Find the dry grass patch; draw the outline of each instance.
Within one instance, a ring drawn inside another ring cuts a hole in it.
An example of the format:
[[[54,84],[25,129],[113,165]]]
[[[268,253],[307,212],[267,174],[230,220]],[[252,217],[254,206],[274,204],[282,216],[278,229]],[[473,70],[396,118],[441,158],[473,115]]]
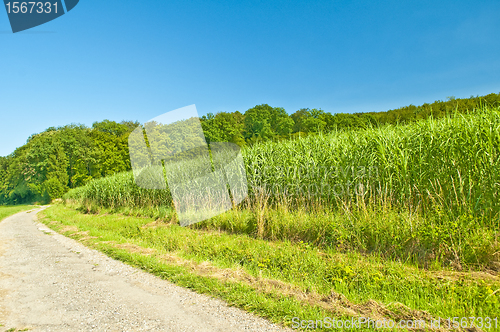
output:
[[[79,231],[78,227],[76,226],[70,225],[72,226],[63,226],[59,228],[59,232],[63,233],[67,233],[69,232],[74,233]]]
[[[150,248],[145,248],[134,244],[128,243],[117,243],[113,241],[103,241],[103,243],[107,243],[116,248],[119,249],[125,250],[131,253],[134,253],[143,255],[150,256],[157,253],[157,250]]]

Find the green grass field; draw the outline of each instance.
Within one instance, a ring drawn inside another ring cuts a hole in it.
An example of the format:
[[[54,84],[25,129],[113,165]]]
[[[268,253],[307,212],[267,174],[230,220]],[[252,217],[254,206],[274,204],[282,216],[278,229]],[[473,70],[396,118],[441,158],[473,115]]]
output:
[[[491,317],[498,315],[500,306],[500,201],[498,194],[500,183],[500,109],[481,109],[466,115],[456,115],[438,120],[430,119],[411,124],[320,135],[282,142],[266,142],[243,150],[250,190],[249,198],[234,210],[186,228],[179,228],[168,191],[140,189],[135,185],[132,173],[124,173],[97,180],[69,192],[65,197],[66,205],[58,205],[46,211],[46,222],[60,231],[69,230],[84,242],[118,258],[185,286],[220,297],[233,304],[288,326],[294,316],[315,320],[323,316],[350,317],[365,315],[372,318],[419,318],[428,321],[437,317]]]
[[[17,213],[35,208],[35,206],[29,205],[18,205],[14,206],[0,206],[0,221],[8,217]]]

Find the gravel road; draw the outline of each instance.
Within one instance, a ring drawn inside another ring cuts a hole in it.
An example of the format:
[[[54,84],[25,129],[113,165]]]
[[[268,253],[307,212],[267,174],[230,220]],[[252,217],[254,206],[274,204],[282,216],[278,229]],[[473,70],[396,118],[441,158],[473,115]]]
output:
[[[192,292],[110,258],[75,241],[52,231],[44,225],[37,222],[35,216],[37,211],[19,213],[0,222],[0,319],[0,332],[14,327],[20,330],[27,328],[31,331],[214,331],[289,331],[236,308],[229,307],[222,301]]]

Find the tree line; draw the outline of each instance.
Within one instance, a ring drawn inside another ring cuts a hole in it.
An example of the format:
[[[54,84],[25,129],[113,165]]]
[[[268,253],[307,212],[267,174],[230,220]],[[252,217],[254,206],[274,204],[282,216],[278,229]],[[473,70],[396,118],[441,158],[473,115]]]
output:
[[[491,93],[485,96],[480,96],[458,99],[454,97],[448,97],[446,102],[439,100],[432,103],[425,103],[419,106],[411,105],[383,112],[348,113],[340,113],[334,114],[318,109],[301,108],[289,116],[283,108],[270,106],[266,104],[256,106],[248,110],[243,114],[239,112],[221,112],[215,115],[210,113],[201,118],[203,130],[208,141],[229,141],[242,146],[264,140],[273,139],[287,139],[321,132],[325,133],[336,131],[355,129],[361,129],[373,126],[404,124],[431,117],[440,118],[455,112],[466,113],[485,106],[500,107],[500,94]]]
[[[46,202],[62,196],[69,189],[84,185],[90,180],[103,177],[131,169],[128,147],[128,136],[140,123],[131,121],[118,122],[105,120],[89,127],[73,124],[57,128],[51,127],[41,133],[30,136],[25,144],[6,157],[0,157],[0,204],[16,204],[37,202]],[[319,133],[366,128],[376,126],[403,124],[431,117],[440,118],[455,112],[467,113],[484,106],[500,107],[500,94],[493,94],[459,99],[450,96],[446,102],[440,100],[418,106],[411,105],[388,111],[346,114],[342,113],[333,114],[319,109],[302,108],[290,115],[282,107],[272,107],[266,104],[257,105],[244,112],[222,112],[215,114],[210,113],[200,118],[202,126],[207,142],[232,142],[242,146],[251,145],[261,141],[291,139]]]

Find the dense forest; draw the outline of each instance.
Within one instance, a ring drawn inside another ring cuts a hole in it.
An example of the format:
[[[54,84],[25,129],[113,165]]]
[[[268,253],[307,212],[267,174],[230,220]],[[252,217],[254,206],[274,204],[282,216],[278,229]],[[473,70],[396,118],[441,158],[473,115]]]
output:
[[[116,122],[105,120],[93,124],[91,128],[73,124],[57,128],[52,127],[39,134],[35,134],[28,138],[27,143],[6,157],[0,157],[0,204],[14,204],[34,202],[46,202],[62,196],[67,190],[83,185],[92,179],[103,177],[131,169],[128,147],[128,136],[140,123],[129,121]],[[207,142],[231,142],[244,146],[267,140],[283,140],[329,132],[407,123],[431,117],[438,118],[444,117],[455,112],[466,113],[485,106],[500,107],[500,94],[493,94],[460,99],[449,97],[447,101],[436,101],[430,104],[426,103],[420,106],[411,105],[384,112],[373,112],[348,114],[340,113],[334,114],[318,109],[301,109],[290,115],[282,107],[272,107],[266,104],[258,105],[243,112],[208,114],[200,118]]]

